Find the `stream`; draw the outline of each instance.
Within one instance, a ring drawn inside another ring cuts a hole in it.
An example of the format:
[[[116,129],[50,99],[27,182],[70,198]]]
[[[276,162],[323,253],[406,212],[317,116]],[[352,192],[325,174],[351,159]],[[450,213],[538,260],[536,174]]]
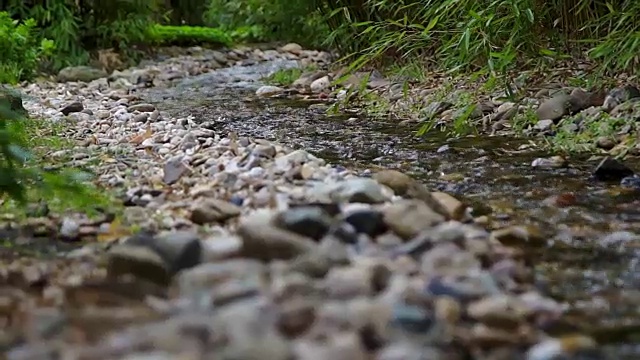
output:
[[[593,327],[593,335],[608,347],[615,359],[640,359],[640,242],[628,233],[640,233],[640,193],[623,189],[618,186],[594,181],[591,175],[598,161],[579,157],[570,159],[568,167],[560,169],[541,169],[530,166],[534,159],[554,155],[530,148],[528,140],[498,137],[472,137],[449,140],[445,133],[433,133],[418,139],[410,129],[397,127],[392,121],[355,117],[348,114],[329,116],[325,113],[326,105],[289,99],[258,99],[254,92],[261,84],[260,79],[279,69],[297,66],[296,62],[280,60],[241,67],[227,68],[183,80],[172,88],[154,88],[140,95],[175,116],[193,116],[195,120],[220,133],[235,132],[239,135],[277,141],[294,148],[302,148],[339,166],[353,167],[366,174],[378,168],[394,168],[412,175],[435,189],[449,192],[466,201],[474,208],[474,215],[487,215],[495,226],[528,223],[538,225],[549,238],[549,246],[543,249],[527,249],[526,257],[536,266],[539,287],[554,297],[572,305],[571,313],[577,324],[600,324]],[[571,332],[572,323],[564,328],[558,327],[557,333]],[[640,169],[640,162],[629,162],[630,167]]]

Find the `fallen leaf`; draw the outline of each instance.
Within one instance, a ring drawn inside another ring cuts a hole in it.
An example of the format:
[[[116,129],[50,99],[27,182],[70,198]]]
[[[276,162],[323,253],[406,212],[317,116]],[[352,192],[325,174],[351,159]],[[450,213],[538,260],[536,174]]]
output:
[[[147,124],[146,131],[143,133],[135,136],[129,141],[133,144],[137,145],[141,144],[144,140],[151,138],[153,135],[150,124]]]
[[[121,225],[121,221],[118,219],[116,219],[112,222],[111,222],[107,231],[99,233],[97,236],[97,242],[112,242],[131,235],[131,230],[128,228]]]

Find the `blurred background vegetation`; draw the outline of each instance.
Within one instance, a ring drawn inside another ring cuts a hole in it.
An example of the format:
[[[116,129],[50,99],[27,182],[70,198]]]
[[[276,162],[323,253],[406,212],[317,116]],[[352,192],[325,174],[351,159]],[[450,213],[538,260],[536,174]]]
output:
[[[496,0],[488,2],[467,0],[149,0],[0,0],[0,43],[5,50],[0,56],[3,73],[2,82],[27,79],[38,71],[55,71],[70,65],[87,64],[96,49],[110,49],[131,57],[148,48],[194,37],[203,42],[228,45],[232,41],[264,42],[269,41],[297,42],[304,46],[336,49],[348,59],[359,64],[371,61],[420,61],[427,65],[446,70],[502,72],[515,67],[534,66],[560,58],[593,58],[606,71],[638,70],[640,48],[640,2],[631,0]]]

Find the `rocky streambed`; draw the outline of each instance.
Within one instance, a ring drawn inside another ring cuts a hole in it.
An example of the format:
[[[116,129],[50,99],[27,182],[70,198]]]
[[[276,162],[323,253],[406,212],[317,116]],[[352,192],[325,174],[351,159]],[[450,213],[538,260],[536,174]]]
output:
[[[29,226],[39,228],[40,241],[84,242],[81,246],[45,259],[10,251],[3,252],[0,343],[7,359],[614,359],[635,359],[640,353],[638,342],[639,312],[638,193],[598,181],[602,174],[616,174],[612,161],[601,164],[583,159],[561,160],[528,148],[526,141],[495,137],[449,140],[438,134],[419,140],[390,122],[340,115],[327,117],[322,94],[309,99],[291,98],[287,91],[264,88],[259,79],[280,68],[329,61],[328,55],[289,45],[281,49],[190,50],[190,54],[171,57],[87,82],[42,83],[25,86],[25,106],[31,115],[68,124],[66,136],[77,141],[77,147],[48,154],[69,165],[92,169],[101,185],[121,194],[125,207],[122,224],[114,224],[109,215],[97,220],[78,214],[31,219]],[[136,235],[119,234],[118,226],[140,228]]]

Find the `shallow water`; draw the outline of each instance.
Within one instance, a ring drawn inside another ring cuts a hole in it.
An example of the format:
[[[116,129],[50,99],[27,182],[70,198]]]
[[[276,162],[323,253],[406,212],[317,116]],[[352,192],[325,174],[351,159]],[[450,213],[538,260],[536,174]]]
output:
[[[640,234],[640,193],[625,191],[612,184],[594,182],[590,176],[597,163],[583,158],[571,158],[567,169],[533,169],[530,164],[535,158],[553,155],[534,150],[518,151],[528,140],[489,136],[449,139],[442,133],[433,133],[421,138],[415,137],[413,129],[398,127],[394,122],[381,119],[353,118],[349,115],[327,116],[322,107],[308,102],[279,99],[257,99],[253,94],[261,84],[259,80],[280,68],[296,66],[295,62],[281,61],[224,69],[185,80],[170,89],[150,89],[147,98],[174,115],[194,116],[196,120],[222,133],[236,131],[239,135],[275,140],[295,148],[304,148],[339,166],[352,166],[365,172],[380,167],[395,168],[411,174],[434,188],[452,193],[468,202],[477,214],[489,214],[496,225],[529,223],[538,224],[549,237],[550,246],[542,250],[531,250],[528,254],[538,270],[540,287],[557,298],[567,300],[573,307],[571,322],[579,324],[577,328],[590,332],[603,343],[609,343],[614,359],[640,359],[640,245],[636,242],[602,243],[605,233],[622,229]],[[548,197],[571,192],[575,197],[570,206],[562,207],[544,202]],[[640,169],[640,163],[629,162],[630,167]]]

